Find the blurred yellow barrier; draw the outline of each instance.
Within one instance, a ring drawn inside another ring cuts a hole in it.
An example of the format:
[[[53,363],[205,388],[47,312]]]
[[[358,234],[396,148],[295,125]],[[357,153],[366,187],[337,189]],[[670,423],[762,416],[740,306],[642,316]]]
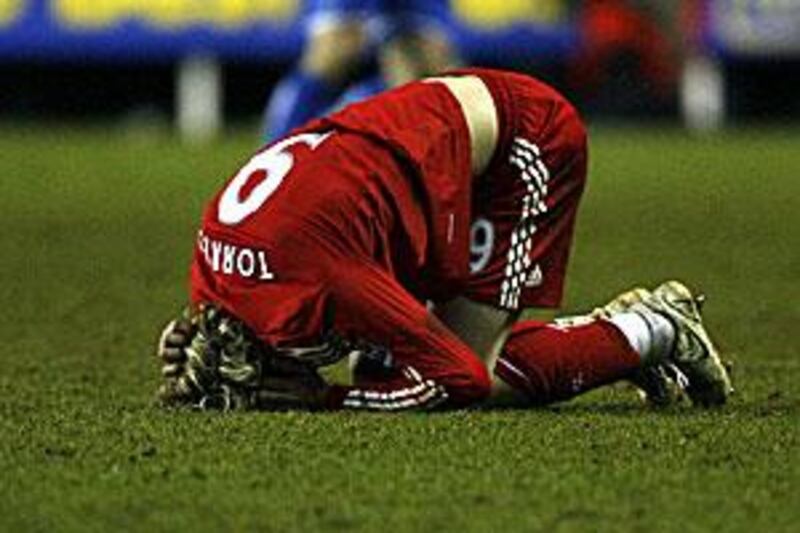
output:
[[[302,0],[52,0],[54,15],[61,24],[74,27],[105,27],[125,20],[136,19],[156,26],[167,27],[180,27],[201,23],[229,27],[239,26],[262,19],[282,21],[290,19],[297,15]],[[494,27],[516,22],[536,22],[544,24],[555,24],[563,21],[567,13],[567,0],[507,0],[497,1],[475,0],[452,0],[452,8],[456,17],[470,25]],[[0,21],[7,20],[19,11],[22,0],[0,0]]]
[[[536,22],[544,24],[554,24],[563,22],[567,14],[567,0],[505,0],[497,1],[475,0],[452,0],[452,7],[455,14],[458,18],[471,25],[492,27],[501,26],[516,22]]]
[[[279,21],[293,18],[297,13],[299,6],[299,0],[53,0],[54,13],[58,21],[66,26],[79,27],[107,27],[126,20],[136,19],[158,27],[177,28],[195,24],[207,24],[225,27],[234,27],[264,19]]]
[[[15,21],[22,11],[22,0],[0,0],[0,26],[9,25]]]

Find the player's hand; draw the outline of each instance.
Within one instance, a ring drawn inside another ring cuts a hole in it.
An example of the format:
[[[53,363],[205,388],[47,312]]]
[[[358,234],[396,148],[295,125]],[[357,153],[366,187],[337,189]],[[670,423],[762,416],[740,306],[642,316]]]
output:
[[[185,350],[189,346],[194,330],[194,326],[189,318],[181,317],[169,322],[161,333],[157,347],[156,354],[163,364],[162,373],[165,377],[174,377],[181,373],[185,365],[187,358]]]
[[[220,361],[203,342],[194,347],[196,353],[188,351],[194,344],[203,317],[192,319],[186,311],[180,317],[168,323],[161,333],[155,355],[161,364],[162,384],[159,390],[160,401],[166,406],[192,406],[196,408],[217,410],[244,409],[282,410],[294,409],[315,410],[324,408],[328,385],[317,371],[317,353],[328,352],[331,348],[326,345],[308,350],[288,350],[282,354],[269,349],[246,356],[242,355],[243,360]]]

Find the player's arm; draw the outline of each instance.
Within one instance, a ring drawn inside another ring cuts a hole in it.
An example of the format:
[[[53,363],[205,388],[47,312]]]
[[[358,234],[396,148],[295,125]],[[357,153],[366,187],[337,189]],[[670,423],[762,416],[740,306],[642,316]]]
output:
[[[169,323],[162,334],[157,351],[162,367],[162,381],[159,391],[159,400],[164,406],[220,410],[243,409],[272,410],[338,410],[343,409],[390,412],[464,406],[472,403],[475,396],[484,396],[483,385],[462,365],[444,365],[445,379],[441,381],[432,376],[425,359],[417,366],[396,361],[392,351],[370,343],[350,341],[332,333],[325,336],[318,345],[299,348],[272,349],[260,343],[239,320],[210,306],[185,311],[178,319]],[[354,385],[329,384],[318,374],[318,369],[355,352],[359,355],[359,370],[354,377]],[[448,354],[430,352],[428,360],[437,362]]]

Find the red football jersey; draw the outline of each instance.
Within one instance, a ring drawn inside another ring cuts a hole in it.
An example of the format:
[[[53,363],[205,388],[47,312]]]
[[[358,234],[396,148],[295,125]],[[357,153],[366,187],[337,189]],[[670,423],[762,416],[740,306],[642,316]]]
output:
[[[405,161],[418,179],[426,202],[433,210],[431,221],[439,258],[455,275],[461,275],[459,268],[464,266],[465,218],[470,217],[470,276],[460,295],[510,310],[528,307],[557,307],[561,301],[576,212],[586,177],[587,154],[585,129],[576,111],[563,96],[546,84],[526,75],[487,69],[468,68],[443,74],[447,76],[476,76],[484,82],[492,96],[498,116],[498,141],[492,160],[483,175],[471,178],[469,133],[459,105],[448,91],[437,90],[436,83],[417,82],[354,105],[312,124],[310,128],[336,127],[360,133],[387,145]],[[468,216],[464,210],[466,200],[472,204]],[[442,260],[442,256],[451,257],[452,263]]]
[[[329,129],[353,132],[389,149],[402,166],[405,178],[413,188],[424,209],[431,234],[428,246],[431,264],[435,265],[426,275],[434,277],[428,285],[435,288],[439,282],[462,283],[468,275],[468,246],[471,218],[471,193],[472,187],[470,134],[459,103],[446,87],[439,84],[417,82],[403,86],[362,102],[353,104],[338,112],[309,124],[303,131],[322,131]],[[442,295],[453,294],[453,290],[445,290]]]
[[[492,161],[484,176],[471,178],[469,132],[459,104],[443,84],[417,82],[398,88],[312,123],[255,155],[213,200],[206,211],[192,275],[193,299],[217,301],[245,320],[268,341],[291,341],[318,331],[329,296],[321,279],[334,274],[341,258],[371,262],[386,270],[420,300],[447,298],[459,294],[512,310],[524,306],[556,306],[560,302],[574,218],[586,171],[585,133],[573,108],[553,88],[524,75],[467,68],[449,75],[476,75],[485,82],[495,101],[499,122],[499,142]]]
[[[476,75],[485,82],[496,104],[499,122],[499,142],[485,176],[471,177],[470,133],[458,102],[443,84],[418,82],[395,89],[316,121],[258,152],[232,177],[206,208],[191,268],[191,297],[194,302],[212,302],[241,319],[264,341],[275,347],[314,344],[326,329],[388,348],[395,366],[394,377],[383,382],[333,389],[331,405],[373,409],[395,409],[442,404],[464,405],[489,394],[489,379],[485,366],[471,350],[426,309],[425,300],[442,300],[460,295],[511,310],[529,305],[554,306],[560,302],[574,219],[586,172],[585,132],[573,108],[551,88],[527,76],[469,68],[449,75]]]
[[[418,83],[395,90],[372,102],[309,125],[259,152],[232,177],[206,208],[192,269],[191,282],[193,301],[214,301],[245,321],[265,341],[276,344],[308,341],[323,330],[327,309],[335,305],[330,279],[342,279],[338,271],[355,262],[372,264],[390,274],[420,301],[456,295],[468,277],[470,199],[469,134],[457,102],[444,86]]]

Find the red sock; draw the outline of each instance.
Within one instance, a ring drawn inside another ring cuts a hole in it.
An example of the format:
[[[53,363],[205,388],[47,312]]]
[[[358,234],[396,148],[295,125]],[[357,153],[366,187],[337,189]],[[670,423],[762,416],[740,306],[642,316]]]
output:
[[[624,378],[640,366],[640,357],[632,348],[622,333],[612,324],[602,320],[580,326],[567,328],[555,327],[551,324],[531,320],[517,323],[512,330],[494,370],[495,374],[513,388],[524,393],[536,404],[544,404],[565,400],[592,389]]]

